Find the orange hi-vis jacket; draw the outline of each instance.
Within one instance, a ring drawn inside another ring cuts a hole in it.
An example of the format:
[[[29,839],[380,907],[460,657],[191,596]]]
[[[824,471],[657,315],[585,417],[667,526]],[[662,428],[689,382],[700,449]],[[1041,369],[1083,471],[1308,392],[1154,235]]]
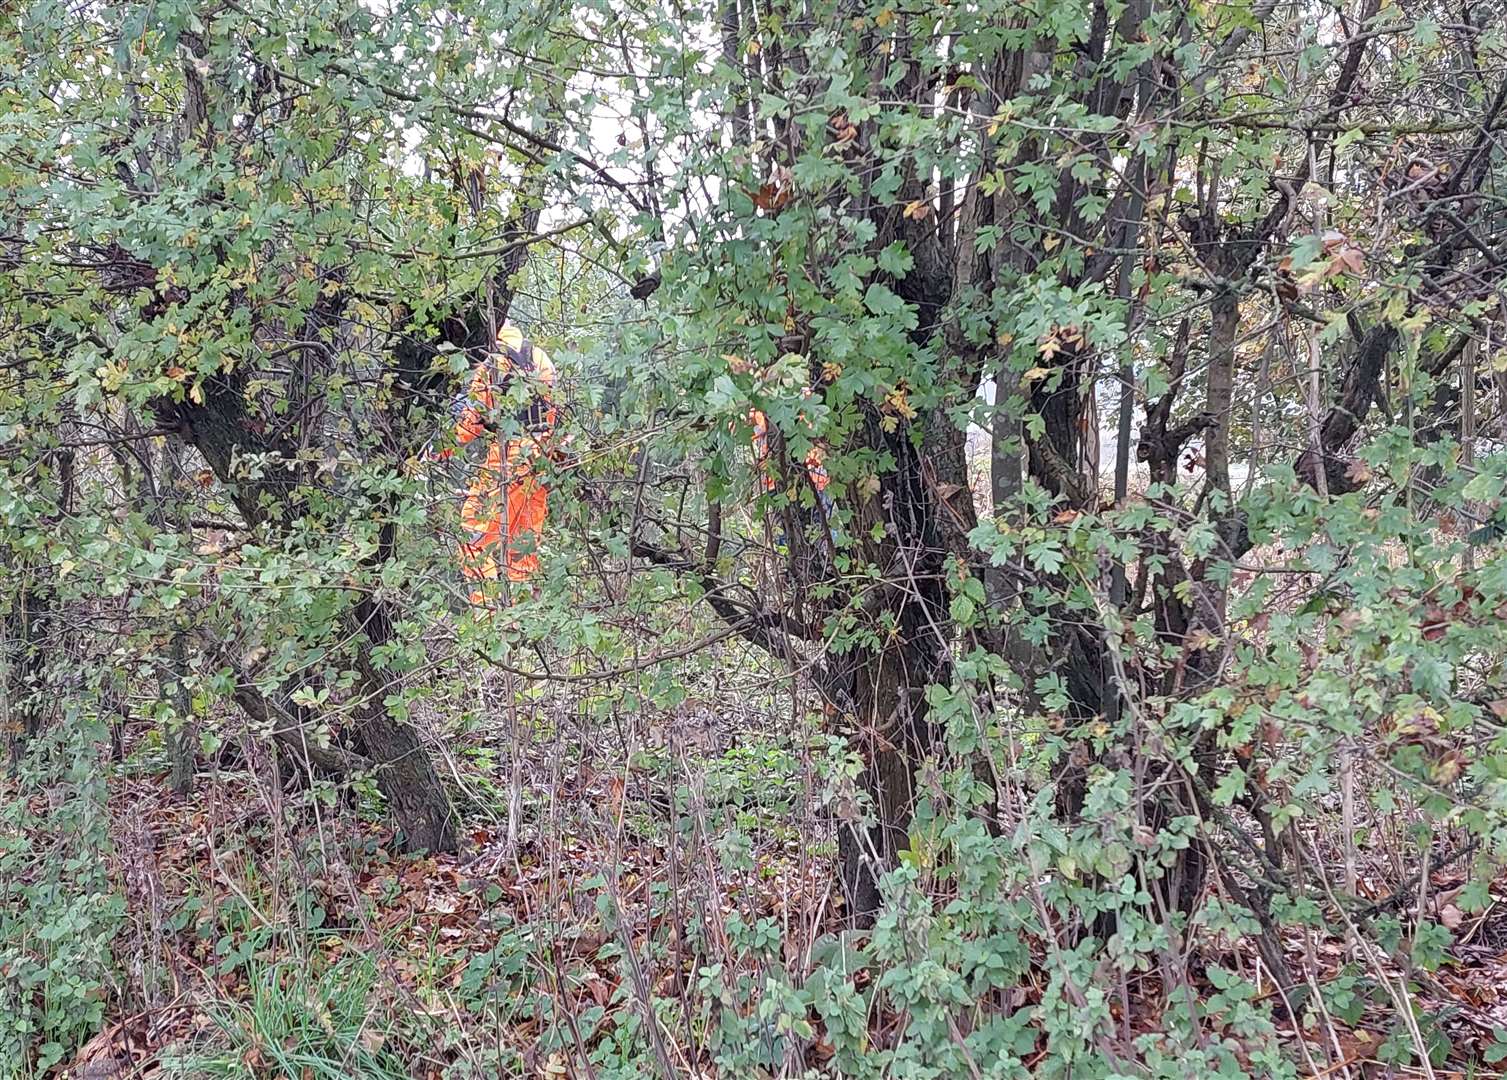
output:
[[[471,583],[470,601],[478,606],[488,602],[484,583],[497,581],[504,568],[509,581],[524,582],[539,569],[538,545],[547,515],[547,491],[534,466],[558,418],[551,394],[557,374],[547,354],[527,340],[516,327],[504,326],[498,333],[497,350],[474,366],[468,393],[456,405],[455,442],[463,447],[486,438],[485,454],[476,469],[460,509],[463,535],[458,552],[462,572]],[[532,398],[517,414],[520,430],[506,438],[496,427],[496,409],[515,378],[522,377],[537,384]]]
[[[777,480],[768,466],[769,452],[768,423],[766,415],[756,407],[749,410],[749,419],[753,429],[752,438],[756,468],[760,476],[760,484],[765,492],[773,492],[777,486]],[[828,482],[828,476],[823,463],[823,452],[819,446],[812,446],[806,456],[805,462],[808,474],[819,496],[825,492]]]

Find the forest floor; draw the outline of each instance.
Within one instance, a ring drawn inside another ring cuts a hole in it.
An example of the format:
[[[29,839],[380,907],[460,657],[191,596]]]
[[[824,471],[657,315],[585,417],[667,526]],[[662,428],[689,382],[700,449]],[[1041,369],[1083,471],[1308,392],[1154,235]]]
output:
[[[714,964],[755,975],[769,963],[801,975],[823,936],[843,933],[845,912],[831,876],[831,823],[813,815],[820,776],[812,737],[791,734],[791,719],[766,717],[731,740],[715,721],[698,721],[601,755],[532,723],[525,756],[512,763],[502,733],[470,734],[450,761],[466,820],[463,852],[439,857],[399,855],[377,805],[359,788],[336,795],[276,784],[271,761],[225,755],[185,799],[170,792],[164,754],[147,726],[125,733],[125,754],[109,784],[113,882],[126,901],[127,929],[116,950],[122,969],[106,1025],[57,1075],[95,1080],[130,1077],[457,1077],[634,1075],[635,1059],[678,1077],[733,1076],[715,1066],[706,1020],[715,1003],[701,972]],[[1314,987],[1333,988],[1356,964],[1367,967],[1449,1039],[1433,1069],[1383,1064],[1392,1033],[1361,997],[1301,1035],[1282,1019],[1302,1076],[1360,1079],[1414,1076],[1461,1080],[1501,1075],[1488,1062],[1507,1045],[1507,883],[1500,882],[1486,911],[1465,917],[1450,899],[1465,878],[1446,864],[1430,873],[1429,903],[1456,938],[1435,974],[1404,979],[1391,961],[1354,955],[1342,939],[1293,933],[1285,941],[1290,966]],[[1115,1009],[1128,1035],[1158,1029],[1161,987],[1154,972],[1131,983],[1132,998]],[[832,1052],[819,1023],[792,1075],[829,1075]],[[869,1017],[871,1046],[881,1048],[904,1036],[904,1018],[881,1011]],[[1210,941],[1199,950],[1248,971],[1257,963],[1249,946]],[[1030,1006],[1046,983],[1016,989],[1007,1006]],[[649,1053],[642,1037],[646,1001],[659,1020]],[[745,948],[752,929],[770,937],[762,953]],[[1362,875],[1360,886],[1384,897],[1391,889]]]

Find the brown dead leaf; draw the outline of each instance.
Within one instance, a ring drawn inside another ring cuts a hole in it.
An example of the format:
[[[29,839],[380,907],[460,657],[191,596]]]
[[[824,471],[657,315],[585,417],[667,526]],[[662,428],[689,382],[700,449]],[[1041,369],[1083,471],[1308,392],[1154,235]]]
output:
[[[242,1062],[253,1075],[258,1075],[269,1068],[270,1064],[259,1043],[253,1042],[242,1055]]]
[[[1447,631],[1449,623],[1448,614],[1439,605],[1430,605],[1426,611],[1424,619],[1420,627],[1423,638],[1428,641],[1434,641],[1443,637]]]
[[[768,212],[775,213],[789,203],[793,195],[793,176],[789,169],[782,165],[776,164],[771,170],[770,177],[752,198],[757,207]]]
[[[68,1071],[67,1075],[85,1080],[123,1080],[133,1072],[133,1066],[128,1050],[123,1053],[116,1041],[121,1032],[120,1025],[115,1025],[100,1032],[80,1049]]]
[[[1195,630],[1186,637],[1186,645],[1191,650],[1205,650],[1218,643],[1220,639],[1206,629],[1200,628]]]
[[[1469,763],[1468,757],[1458,750],[1449,750],[1433,765],[1430,771],[1435,782],[1444,785],[1451,784],[1458,778]]]
[[[856,139],[859,133],[857,127],[851,122],[846,114],[842,112],[837,112],[832,115],[829,121],[830,127],[834,134],[836,143],[840,145],[850,142]]]

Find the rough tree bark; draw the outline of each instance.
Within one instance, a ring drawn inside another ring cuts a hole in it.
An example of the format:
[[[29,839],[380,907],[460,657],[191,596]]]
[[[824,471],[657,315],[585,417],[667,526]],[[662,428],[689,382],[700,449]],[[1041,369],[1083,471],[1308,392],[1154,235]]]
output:
[[[64,627],[57,610],[56,587],[50,562],[8,567],[17,582],[13,605],[5,614],[4,638],[0,645],[4,652],[4,718],[11,729],[8,734],[13,765],[17,763],[27,744],[39,734],[49,713],[47,687],[55,666],[61,667]],[[75,488],[75,455],[73,449],[63,446],[46,452],[38,479],[54,494],[54,504],[42,517],[46,527],[57,527],[72,511]]]

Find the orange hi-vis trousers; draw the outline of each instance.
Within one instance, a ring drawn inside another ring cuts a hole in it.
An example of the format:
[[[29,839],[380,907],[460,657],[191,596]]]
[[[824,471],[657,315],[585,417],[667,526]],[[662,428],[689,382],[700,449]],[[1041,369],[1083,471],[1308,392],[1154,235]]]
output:
[[[473,584],[469,599],[476,604],[486,603],[482,582],[497,581],[504,571],[511,582],[524,582],[540,569],[537,549],[547,519],[547,490],[533,466],[538,449],[512,440],[504,446],[495,444],[489,449],[488,460],[473,483],[462,506],[461,522],[464,533],[458,550],[462,574]]]

